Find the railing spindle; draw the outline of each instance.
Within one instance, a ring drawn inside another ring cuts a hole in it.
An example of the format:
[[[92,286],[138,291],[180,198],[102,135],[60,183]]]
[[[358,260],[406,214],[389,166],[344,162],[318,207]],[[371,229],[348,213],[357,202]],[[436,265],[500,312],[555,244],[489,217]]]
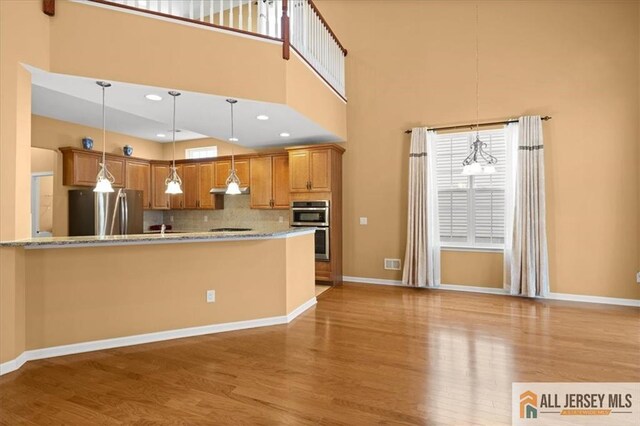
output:
[[[233,28],[235,27],[234,16],[234,2],[233,0],[229,0],[230,5],[229,12],[229,25],[232,29]]]
[[[246,4],[248,4],[248,23],[247,28],[248,26],[248,31],[251,32],[253,31],[252,13],[253,9],[253,1],[250,1]]]
[[[242,0],[239,0],[239,7],[238,5],[239,11],[239,29],[241,29],[242,30],[244,26],[243,21],[243,5]]]

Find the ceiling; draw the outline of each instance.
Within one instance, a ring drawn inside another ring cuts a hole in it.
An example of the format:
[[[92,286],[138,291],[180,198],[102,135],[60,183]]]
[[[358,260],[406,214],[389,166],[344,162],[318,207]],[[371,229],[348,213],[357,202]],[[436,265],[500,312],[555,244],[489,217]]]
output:
[[[171,142],[172,116],[172,98],[167,92],[177,88],[163,88],[111,81],[112,86],[106,89],[106,130],[159,142]],[[234,107],[234,127],[238,145],[254,148],[291,144],[339,141],[338,137],[286,105],[242,99]],[[47,72],[33,67],[28,67],[32,74],[32,113],[38,115],[97,128],[102,128],[102,98],[101,89],[96,83],[96,79]],[[193,92],[181,91],[181,96],[176,98],[176,126],[180,131],[176,133],[176,140],[180,141],[211,137],[226,141],[230,136],[230,107],[226,101],[227,97]],[[145,98],[149,93],[162,96],[162,101],[152,101]],[[270,118],[264,121],[256,119],[257,115],[265,115]],[[281,137],[280,133],[288,133],[291,137]],[[157,137],[162,133],[166,137]]]

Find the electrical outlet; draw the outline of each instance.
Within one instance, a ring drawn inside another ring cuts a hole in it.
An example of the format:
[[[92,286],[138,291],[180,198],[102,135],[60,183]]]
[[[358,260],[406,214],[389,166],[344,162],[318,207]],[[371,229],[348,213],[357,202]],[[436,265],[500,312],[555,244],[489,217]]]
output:
[[[279,216],[279,220],[278,218],[279,223],[283,223],[284,222],[284,218],[281,216]]]
[[[368,223],[368,218],[366,217],[360,217],[359,220],[360,225],[367,225]]]
[[[215,290],[208,290],[206,293],[206,299],[207,303],[211,303],[215,302]]]
[[[395,259],[385,258],[384,261],[384,269],[387,270],[401,270],[401,260],[399,259]]]
[[[174,220],[174,218],[172,214],[170,217],[170,222],[173,222]]]
[[[205,221],[203,222],[208,222],[208,217],[206,214],[203,219]]]
[[[639,285],[640,283],[640,272],[637,272],[636,276],[636,280]]]

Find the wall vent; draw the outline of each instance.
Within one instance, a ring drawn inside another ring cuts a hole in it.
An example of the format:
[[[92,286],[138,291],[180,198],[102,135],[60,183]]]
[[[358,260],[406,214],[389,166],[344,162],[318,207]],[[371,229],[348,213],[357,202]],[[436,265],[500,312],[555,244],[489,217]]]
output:
[[[387,270],[400,270],[401,268],[401,263],[400,259],[393,259],[385,258],[384,261],[384,269]]]

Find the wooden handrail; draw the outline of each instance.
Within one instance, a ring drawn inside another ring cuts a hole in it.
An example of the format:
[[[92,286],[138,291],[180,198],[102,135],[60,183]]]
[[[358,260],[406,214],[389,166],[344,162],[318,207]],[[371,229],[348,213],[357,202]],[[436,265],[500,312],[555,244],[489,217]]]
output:
[[[331,36],[337,44],[345,56],[347,56],[347,49],[342,45],[337,37],[315,4],[313,0],[308,0],[311,7],[315,12],[323,24],[323,25],[328,31]]]
[[[55,14],[55,0],[43,0],[43,4],[42,7],[43,13],[44,13],[49,16],[54,16]]]

